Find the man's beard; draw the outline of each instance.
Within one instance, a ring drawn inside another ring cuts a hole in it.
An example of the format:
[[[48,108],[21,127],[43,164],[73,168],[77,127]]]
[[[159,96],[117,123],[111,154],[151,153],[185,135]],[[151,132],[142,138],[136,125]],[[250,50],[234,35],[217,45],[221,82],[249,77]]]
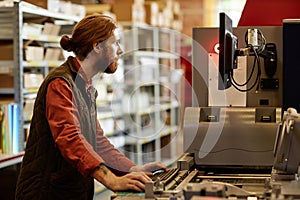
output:
[[[106,73],[111,74],[115,72],[117,70],[118,66],[118,62],[117,61],[113,61],[113,62],[109,64],[109,66],[103,71]]]

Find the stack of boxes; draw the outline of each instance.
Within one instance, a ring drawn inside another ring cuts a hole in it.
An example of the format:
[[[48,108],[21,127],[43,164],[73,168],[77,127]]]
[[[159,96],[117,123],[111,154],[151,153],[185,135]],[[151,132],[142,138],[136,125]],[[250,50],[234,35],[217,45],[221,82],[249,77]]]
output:
[[[57,42],[61,27],[58,25],[52,23],[46,22],[44,24],[30,23],[32,22],[28,23],[24,23],[23,29],[22,32],[25,36],[27,36],[29,40],[27,40],[24,44],[24,60],[29,61],[35,61],[50,60],[55,61],[60,60],[62,52],[61,48],[45,47],[38,42],[33,39],[40,36],[44,36],[44,37],[49,39],[49,38],[53,40],[53,42]]]
[[[157,1],[151,0],[115,0],[112,6],[112,11],[117,17],[117,21],[121,23],[124,22],[130,22],[134,24],[137,23],[145,23],[154,26],[165,27],[175,29],[180,31],[182,28],[182,19],[180,11],[180,5],[178,1],[172,0],[161,0]]]

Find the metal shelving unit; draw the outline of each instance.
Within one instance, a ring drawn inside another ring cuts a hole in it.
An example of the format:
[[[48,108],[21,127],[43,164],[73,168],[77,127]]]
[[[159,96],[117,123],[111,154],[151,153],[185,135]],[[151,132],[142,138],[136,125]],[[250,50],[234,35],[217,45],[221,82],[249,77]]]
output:
[[[124,151],[129,158],[133,160],[136,164],[141,165],[153,161],[161,161],[168,165],[175,161],[181,152],[177,152],[176,142],[172,141],[181,130],[180,120],[181,114],[182,92],[181,88],[180,45],[180,33],[174,30],[144,25],[137,25],[123,24],[124,34],[124,52],[125,84],[126,86],[124,90],[125,95],[123,105],[124,117],[129,128],[126,138],[126,145]],[[166,143],[163,138],[168,138]],[[177,74],[177,81],[175,78]]]
[[[0,88],[0,94],[4,96],[12,97],[15,104],[18,104],[19,108],[19,113],[21,113],[18,118],[18,128],[19,132],[18,139],[19,142],[18,147],[20,152],[24,151],[24,127],[29,127],[24,125],[23,109],[24,103],[24,98],[30,93],[36,93],[36,90],[25,89],[23,86],[24,82],[24,69],[42,69],[46,75],[51,67],[56,67],[60,65],[62,61],[24,61],[23,48],[23,42],[26,40],[33,40],[41,42],[54,43],[59,43],[59,36],[41,35],[26,35],[22,34],[23,27],[25,19],[37,19],[43,17],[48,17],[53,19],[54,21],[59,20],[61,26],[72,26],[80,19],[77,17],[53,12],[33,5],[23,1],[14,1],[10,7],[0,7],[0,40],[12,41],[13,47],[13,60],[0,60],[0,67],[8,67],[13,66],[13,71],[14,81],[13,88]]]

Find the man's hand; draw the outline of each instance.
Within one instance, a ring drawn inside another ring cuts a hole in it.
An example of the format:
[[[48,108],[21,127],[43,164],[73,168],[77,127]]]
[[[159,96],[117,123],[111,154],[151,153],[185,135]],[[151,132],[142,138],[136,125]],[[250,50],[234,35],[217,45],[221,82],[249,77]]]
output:
[[[116,176],[114,180],[113,178],[111,181],[111,185],[109,186],[112,191],[133,190],[140,192],[143,192],[145,189],[145,184],[146,182],[150,182],[153,181],[149,178],[148,174],[147,176],[144,172],[132,172],[123,176],[119,177]]]
[[[165,165],[160,162],[152,162],[148,163],[142,166],[134,166],[130,168],[130,171],[133,172],[146,172],[148,175],[150,171],[151,172],[155,171],[159,169],[163,169],[163,170],[167,171],[168,169]]]
[[[102,164],[92,173],[92,177],[93,177],[98,181],[104,185],[109,189],[115,192],[117,191],[128,190],[134,190],[140,192],[144,191],[145,189],[145,184],[146,182],[150,182],[152,181],[146,173],[141,171],[137,172],[132,172],[123,176],[117,176],[113,173],[103,164]]]

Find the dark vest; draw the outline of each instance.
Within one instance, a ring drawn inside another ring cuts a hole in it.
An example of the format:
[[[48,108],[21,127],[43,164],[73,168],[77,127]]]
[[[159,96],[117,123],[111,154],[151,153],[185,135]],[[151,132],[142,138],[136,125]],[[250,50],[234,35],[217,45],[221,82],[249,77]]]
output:
[[[16,191],[16,199],[44,199],[61,199],[65,200],[74,199],[93,199],[94,189],[94,181],[92,177],[85,177],[80,174],[77,169],[71,166],[62,156],[59,150],[55,145],[45,114],[45,110],[46,94],[48,85],[54,78],[61,78],[69,84],[73,91],[73,97],[77,102],[80,119],[79,118],[82,133],[91,145],[95,147],[96,121],[96,106],[95,101],[97,94],[96,90],[92,87],[90,99],[85,88],[85,82],[77,72],[73,57],[69,57],[67,61],[59,67],[53,70],[45,79],[40,88],[35,102],[33,118],[32,118],[29,137],[26,146],[25,154],[22,163]]]

